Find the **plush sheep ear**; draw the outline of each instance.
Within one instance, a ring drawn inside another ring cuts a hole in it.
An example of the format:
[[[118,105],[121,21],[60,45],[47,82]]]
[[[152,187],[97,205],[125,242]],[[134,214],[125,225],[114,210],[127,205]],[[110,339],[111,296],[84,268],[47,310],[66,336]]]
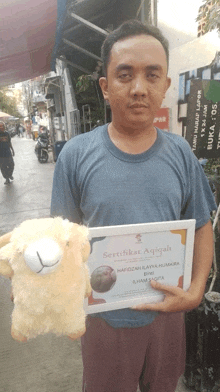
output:
[[[9,259],[10,259],[12,253],[12,249],[11,244],[8,244],[0,248],[0,274],[6,277],[12,277],[13,275],[13,271],[9,263]]]
[[[11,254],[11,246],[10,241],[12,233],[13,232],[10,232],[0,237],[0,274],[7,277],[12,277],[13,273],[13,271],[9,263],[9,261]]]
[[[11,238],[12,232],[10,232],[0,237],[0,248],[1,248],[9,243]]]

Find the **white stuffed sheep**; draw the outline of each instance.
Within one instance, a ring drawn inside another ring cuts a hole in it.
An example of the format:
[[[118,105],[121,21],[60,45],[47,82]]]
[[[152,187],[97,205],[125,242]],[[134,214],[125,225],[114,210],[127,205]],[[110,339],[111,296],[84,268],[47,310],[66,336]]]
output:
[[[58,217],[56,218],[46,218],[29,220],[24,222],[10,233],[0,237],[0,274],[11,278],[14,303],[11,332],[13,338],[20,341],[25,341],[38,335],[52,332],[58,335],[67,335],[74,339],[83,335],[85,331],[85,315],[83,307],[85,297],[91,293],[90,279],[86,263],[90,253],[90,245],[88,239],[88,231],[86,227],[71,223]]]

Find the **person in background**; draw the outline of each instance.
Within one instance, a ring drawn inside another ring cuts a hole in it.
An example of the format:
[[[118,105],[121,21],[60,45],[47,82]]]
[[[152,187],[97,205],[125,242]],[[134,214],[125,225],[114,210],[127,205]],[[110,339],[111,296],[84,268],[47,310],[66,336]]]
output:
[[[39,128],[39,134],[43,134],[43,133],[47,134],[48,132],[47,128],[45,126],[41,125]]]
[[[15,155],[11,140],[10,134],[5,130],[5,126],[4,122],[0,122],[0,168],[2,175],[5,179],[5,185],[10,184],[10,182],[14,180],[13,175],[14,167],[14,163],[13,156]]]
[[[30,120],[25,122],[26,132],[26,136],[27,138],[31,138],[32,137],[31,135],[32,123]]]
[[[20,123],[19,128],[19,133],[22,138],[24,137],[25,128],[24,130],[24,128]]]
[[[174,392],[179,378],[184,371],[185,363],[185,345],[184,312],[196,308],[202,300],[213,257],[213,237],[210,214],[216,207],[210,187],[199,162],[184,139],[178,135],[166,132],[154,127],[153,123],[171,81],[167,74],[169,56],[168,43],[160,31],[155,27],[134,20],[126,22],[106,37],[102,47],[103,75],[99,81],[105,101],[109,102],[112,113],[112,121],[85,134],[78,135],[67,142],[59,155],[55,169],[51,205],[51,215],[66,218],[73,222],[82,223],[90,227],[134,224],[191,219],[196,219],[196,227],[191,287],[185,292],[180,286],[175,287],[152,280],[151,287],[164,293],[164,300],[156,304],[143,303],[136,307],[97,313],[87,317],[86,332],[82,339],[83,377],[83,392],[135,392],[139,384],[141,392]]]
[[[16,132],[17,136],[21,137],[20,136],[20,133],[19,126],[20,128],[20,123],[16,125]]]
[[[16,125],[16,130],[17,136],[22,137],[24,137],[24,134],[25,130],[22,124],[21,125],[20,123]]]

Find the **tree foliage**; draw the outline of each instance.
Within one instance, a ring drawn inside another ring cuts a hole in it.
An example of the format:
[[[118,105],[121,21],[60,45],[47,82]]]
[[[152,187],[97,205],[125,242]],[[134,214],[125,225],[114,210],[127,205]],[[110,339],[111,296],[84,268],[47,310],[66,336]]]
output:
[[[77,79],[76,86],[76,93],[78,93],[85,92],[88,88],[92,86],[92,82],[93,82],[91,75],[82,75]]]
[[[33,109],[33,102],[32,95],[31,84],[31,80],[27,80],[29,81],[23,82],[23,87],[22,91],[23,95],[23,101],[27,112],[29,116]]]
[[[104,121],[104,101],[102,95],[102,93],[97,80],[91,75],[82,75],[77,79],[73,81],[74,90],[76,95],[76,99],[78,107],[82,117],[82,105],[90,105],[92,127],[94,127],[98,120]]]
[[[2,111],[12,116],[19,117],[21,116],[17,109],[17,107],[15,98],[7,95],[8,91],[8,89],[6,88],[2,88],[0,91],[0,111]]]
[[[205,28],[205,32],[211,31],[215,29],[217,29],[220,34],[220,0],[212,0],[212,7],[209,7],[210,1],[211,0],[203,0],[203,6],[204,6],[203,10],[199,15],[197,18],[197,21],[201,21],[204,17],[206,22]]]

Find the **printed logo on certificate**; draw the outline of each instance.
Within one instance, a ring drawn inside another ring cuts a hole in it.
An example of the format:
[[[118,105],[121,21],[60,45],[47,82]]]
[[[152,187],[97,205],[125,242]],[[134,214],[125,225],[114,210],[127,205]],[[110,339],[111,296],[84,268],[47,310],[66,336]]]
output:
[[[85,300],[85,309],[86,313],[95,313],[110,310],[126,308],[143,303],[158,302],[163,300],[164,296],[162,293],[152,288],[150,282],[153,279],[162,283],[175,286],[179,286],[185,290],[189,288],[191,281],[191,277],[193,253],[195,226],[195,219],[188,220],[141,224],[92,228],[90,230],[90,235],[91,253],[88,262],[92,292],[89,298]]]

